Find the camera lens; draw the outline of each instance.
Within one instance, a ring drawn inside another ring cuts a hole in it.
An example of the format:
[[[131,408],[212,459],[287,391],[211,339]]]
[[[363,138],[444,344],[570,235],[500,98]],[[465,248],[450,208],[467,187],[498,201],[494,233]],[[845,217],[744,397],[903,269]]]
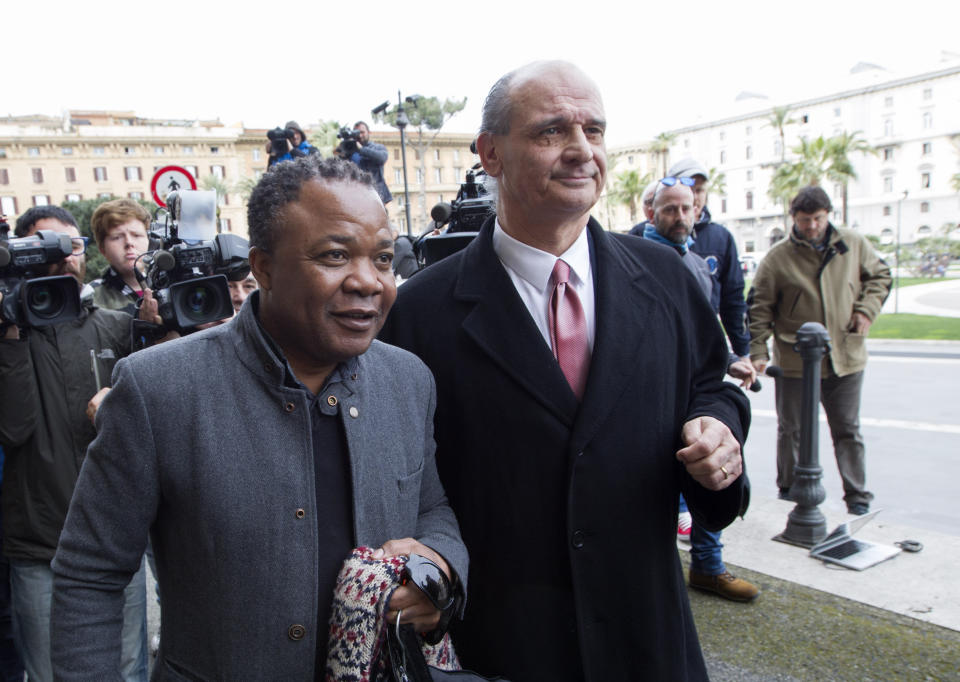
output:
[[[63,310],[65,303],[62,287],[49,283],[43,283],[32,287],[27,291],[26,302],[29,309],[37,318],[50,319],[57,317]]]
[[[209,321],[217,306],[218,293],[205,284],[201,284],[191,288],[183,294],[184,310],[187,317],[198,323]]]

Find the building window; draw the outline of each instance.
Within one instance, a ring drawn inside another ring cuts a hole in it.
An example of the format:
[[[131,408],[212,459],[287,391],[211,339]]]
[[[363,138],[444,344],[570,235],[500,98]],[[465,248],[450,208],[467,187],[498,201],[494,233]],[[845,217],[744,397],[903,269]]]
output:
[[[42,168],[31,168],[32,179],[35,184],[43,184],[43,172]]]
[[[883,177],[883,191],[888,193],[893,191],[893,180],[891,176]]]
[[[801,117],[801,124],[805,124],[809,122],[809,115],[804,113]]]
[[[932,143],[930,142],[926,142],[922,144],[922,154],[924,155],[928,155],[932,153]]]
[[[841,108],[839,107],[835,107],[834,110],[834,116],[836,117],[840,117],[841,115]]]
[[[113,195],[109,192],[100,192],[102,193],[98,193],[97,198],[104,199],[109,199],[113,198]]]
[[[631,165],[631,167],[634,163],[634,156],[632,155],[628,155],[628,165]]]
[[[894,230],[891,228],[882,228],[880,236],[881,243],[886,244],[892,244],[894,240]]]
[[[887,147],[883,149],[883,161],[892,161],[894,158],[894,149],[891,147]]]
[[[39,147],[29,147],[28,150],[28,156],[33,157],[38,157],[40,156],[40,152]]]
[[[8,170],[4,168],[5,169],[0,169],[0,185],[9,185],[9,175]]]
[[[93,147],[93,154],[97,156],[103,156],[105,153],[105,148],[102,146],[97,146]]]
[[[17,214],[17,203],[15,197],[8,196],[0,197],[0,212],[7,216],[11,216]]]
[[[224,166],[220,165],[213,165],[209,168],[211,169],[211,174],[215,177],[219,179],[223,179],[225,177]]]
[[[748,125],[745,128],[745,134],[748,136],[752,135],[752,126]]]
[[[457,181],[464,177],[462,167],[457,166],[453,168],[454,176],[454,180]]]
[[[917,237],[927,237],[932,233],[932,229],[927,225],[921,225],[917,230]]]
[[[218,146],[211,146],[210,149],[210,153],[215,155],[219,154],[220,150]]]
[[[153,150],[154,155],[162,155],[166,152],[165,151],[163,146],[155,146],[154,145]]]
[[[65,167],[65,181],[71,183],[76,182],[76,169],[73,167]]]
[[[252,157],[254,162],[259,162],[261,159],[261,150],[259,149],[254,149],[252,152]]]
[[[107,181],[107,167],[94,167],[94,178],[96,182],[103,182]]]
[[[35,195],[32,197],[34,206],[50,206],[50,197],[47,195]]]
[[[255,180],[259,180],[263,175],[265,171],[261,169],[256,169],[252,172],[254,173],[254,178]]]
[[[921,202],[920,207],[920,212],[923,213],[928,213],[930,208],[929,202]]]
[[[415,160],[420,160],[420,153],[419,149],[416,149],[414,150],[415,154]]]
[[[887,107],[892,107],[893,105],[893,101],[894,101],[892,96],[886,96],[884,100],[884,106]]]
[[[82,194],[71,193],[65,195],[65,201],[70,202],[78,202],[82,200]]]
[[[745,149],[745,159],[750,160],[752,157],[752,147],[748,145]]]
[[[931,178],[929,173],[921,173],[921,188],[930,188]]]
[[[753,179],[753,171],[751,170],[747,170],[746,173],[746,180],[748,181],[752,181]]]
[[[932,128],[932,112],[924,112],[922,115],[922,125],[924,129],[928,129]]]
[[[230,219],[221,219],[220,224],[221,222],[221,231],[226,232],[232,232],[232,225]]]
[[[721,199],[721,213],[725,214],[727,211],[727,200],[725,197]]]
[[[400,160],[400,148],[396,148],[392,151],[394,151],[394,161]]]
[[[434,169],[435,173],[435,182],[439,184],[443,182],[442,177],[442,168],[439,168],[439,167]]]
[[[720,156],[719,163],[722,165],[726,163],[726,154],[725,150],[721,150],[720,152]]]
[[[140,166],[128,166],[124,168],[125,176],[126,181],[137,181],[142,180],[142,175]]]
[[[690,144],[690,142],[689,138],[685,138],[683,142],[684,146],[684,148],[689,148]]]
[[[884,136],[893,136],[893,119],[884,119]]]
[[[751,191],[747,191],[745,199],[746,201],[746,210],[753,210],[753,194]]]
[[[781,141],[775,138],[773,146],[773,152],[775,156],[780,156],[782,148],[781,145]]]
[[[132,156],[136,155],[136,147],[130,146],[125,146],[123,150],[125,156]]]
[[[434,152],[434,160],[439,161],[440,159],[440,153],[439,149],[435,149]]]
[[[398,168],[399,169],[394,169],[394,183],[399,185],[402,181],[402,170]]]
[[[127,197],[136,200],[142,200],[143,198],[143,193],[141,192],[135,191],[133,192],[129,192]]]
[[[198,170],[197,166],[193,165],[188,165],[184,167],[191,175],[195,180],[198,176]]]
[[[182,147],[183,154],[188,155],[192,155],[196,152],[194,152],[194,147],[191,145],[186,145]]]
[[[417,168],[417,175],[416,182],[421,185],[423,184],[423,173],[421,168]]]
[[[884,205],[882,211],[882,215],[885,216],[890,216],[892,212],[892,209],[890,205]]]
[[[0,158],[7,158],[7,152],[5,148],[0,148]]]
[[[924,100],[928,100],[932,98],[932,88],[925,88],[923,91],[923,98]]]
[[[61,151],[62,155],[72,155],[74,152],[74,148],[71,146],[66,146],[61,148]]]
[[[722,141],[725,139],[725,131],[720,130],[718,134],[718,138],[721,142]]]

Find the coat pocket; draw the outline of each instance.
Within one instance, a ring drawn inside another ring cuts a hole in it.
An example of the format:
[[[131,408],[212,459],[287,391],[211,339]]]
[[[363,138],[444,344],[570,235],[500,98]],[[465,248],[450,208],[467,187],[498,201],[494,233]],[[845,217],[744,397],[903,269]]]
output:
[[[397,479],[397,507],[398,517],[402,525],[400,530],[404,535],[415,536],[416,527],[420,504],[420,493],[424,464],[422,460],[416,470]]]

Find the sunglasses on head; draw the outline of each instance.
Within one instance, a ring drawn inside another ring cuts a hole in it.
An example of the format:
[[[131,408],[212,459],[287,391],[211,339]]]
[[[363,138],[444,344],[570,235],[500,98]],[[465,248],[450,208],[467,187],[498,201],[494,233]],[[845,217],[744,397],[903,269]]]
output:
[[[668,176],[661,179],[660,181],[663,185],[671,187],[679,183],[692,188],[695,184],[695,180],[691,177],[680,177]]]

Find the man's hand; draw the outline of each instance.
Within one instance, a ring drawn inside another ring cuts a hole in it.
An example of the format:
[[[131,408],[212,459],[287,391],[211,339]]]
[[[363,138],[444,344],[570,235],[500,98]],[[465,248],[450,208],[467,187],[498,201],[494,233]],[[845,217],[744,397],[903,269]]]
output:
[[[418,633],[428,632],[436,628],[440,620],[441,612],[435,608],[427,596],[417,586],[410,585],[397,588],[392,595],[386,616],[388,622],[395,624],[398,612],[402,611],[400,623],[411,623]],[[433,550],[412,538],[403,538],[388,541],[373,553],[374,558],[378,559],[414,553],[426,557],[438,565],[450,579],[450,568],[443,558]]]
[[[676,456],[684,465],[690,475],[702,485],[711,490],[719,491],[731,485],[742,472],[742,458],[739,444],[728,427],[717,419],[707,416],[700,416],[685,423],[682,430],[682,440],[688,446],[676,452]]]
[[[741,387],[747,389],[756,381],[757,373],[753,365],[748,357],[742,357],[728,365],[727,373],[733,377],[741,380]]]
[[[769,358],[751,358],[750,361],[757,375],[761,375],[764,374],[765,370],[769,363]]]
[[[847,329],[853,333],[866,335],[868,332],[872,323],[868,317],[861,312],[855,311],[852,316]]]
[[[104,387],[97,392],[88,402],[86,409],[86,415],[91,423],[95,425],[95,417],[100,405],[108,392],[110,391],[110,387]]]
[[[144,287],[143,294],[140,304],[137,317],[139,320],[162,326],[163,322],[159,313],[159,303],[154,297],[150,288]]]

